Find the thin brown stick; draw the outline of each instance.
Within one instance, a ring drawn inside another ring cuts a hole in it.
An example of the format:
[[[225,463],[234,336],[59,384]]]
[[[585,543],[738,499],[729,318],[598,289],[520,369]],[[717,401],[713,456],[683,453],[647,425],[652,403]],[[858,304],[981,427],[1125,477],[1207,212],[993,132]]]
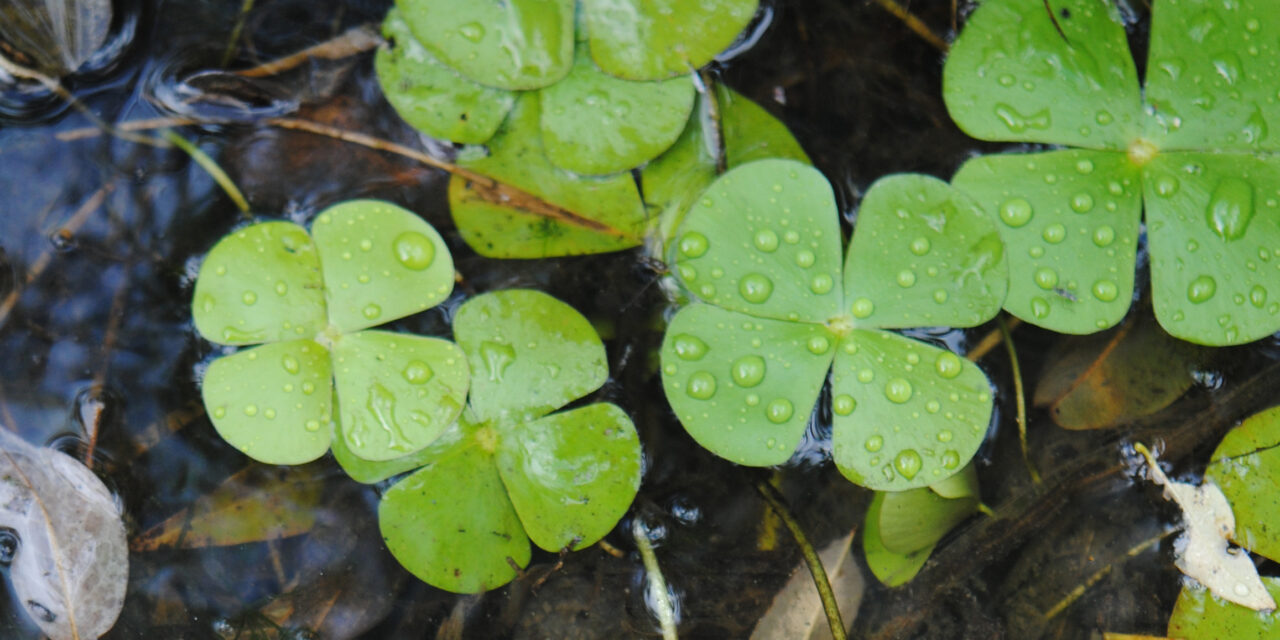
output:
[[[49,247],[28,267],[25,279],[12,290],[0,303],[0,329],[4,326],[18,299],[23,290],[41,276],[52,260],[53,248]],[[74,235],[90,216],[100,208],[106,197],[115,187],[115,180],[105,184],[78,208],[68,220],[56,233],[63,236],[69,236]]]
[[[944,39],[936,34],[922,21],[894,0],[875,0],[876,4],[901,21],[912,31],[940,52],[945,54],[949,49],[949,45]]]
[[[204,124],[214,124],[207,121],[186,117],[162,117],[128,121],[117,124],[115,128],[119,131],[132,132]],[[55,135],[56,139],[63,142],[94,138],[110,132],[104,132],[100,127],[84,127],[60,132]]]
[[[234,72],[238,76],[253,78],[272,76],[294,68],[312,59],[338,60],[372,50],[384,42],[373,25],[361,25],[350,29],[336,37],[282,58],[267,62],[256,67]]]
[[[409,147],[357,132],[342,129],[311,121],[291,118],[269,118],[263,124],[285,129],[303,131],[333,138],[377,150],[400,155],[468,180],[478,199],[491,203],[520,208],[533,214],[596,232],[621,238],[635,238],[632,234],[582,216],[515,187],[439,159]]]

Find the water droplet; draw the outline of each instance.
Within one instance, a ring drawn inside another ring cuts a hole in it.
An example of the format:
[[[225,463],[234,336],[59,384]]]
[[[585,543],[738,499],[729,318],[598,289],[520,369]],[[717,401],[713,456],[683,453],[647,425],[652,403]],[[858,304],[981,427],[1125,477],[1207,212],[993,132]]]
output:
[[[875,377],[874,373],[871,369],[865,368],[858,371],[856,376],[857,380],[862,383],[869,383],[873,381]]]
[[[932,296],[935,302],[935,303],[942,304],[946,302],[949,296],[947,291],[943,289],[937,289],[933,292]]]
[[[795,263],[802,268],[808,268],[812,267],[816,260],[816,256],[812,251],[806,250],[801,250],[795,254]]]
[[[271,408],[267,408],[263,413],[265,418],[271,420],[275,418],[277,414],[275,410]]]
[[[433,372],[428,364],[419,360],[413,360],[408,363],[402,373],[403,378],[411,384],[418,385],[424,384],[433,377]]]
[[[697,277],[697,272],[695,268],[689,265],[682,264],[678,266],[678,273],[683,280],[687,283],[693,283]]]
[[[1211,63],[1220,77],[1224,79],[1228,85],[1234,85],[1240,76],[1241,63],[1239,58],[1234,52],[1227,50],[1218,53],[1211,58]]]
[[[427,236],[414,231],[407,231],[398,235],[393,242],[393,251],[398,262],[407,269],[418,271],[425,269],[431,265],[435,256],[435,246]]]
[[[1187,240],[1186,250],[1193,253],[1198,250],[1199,246],[1198,242],[1193,239]]]
[[[913,391],[912,386],[909,381],[903,378],[893,378],[888,381],[885,386],[884,391],[886,398],[895,403],[900,404],[906,403],[912,397]]]
[[[1034,246],[1028,249],[1028,255],[1033,258],[1037,259],[1041,258],[1044,254],[1044,248],[1041,246]]]
[[[1016,228],[1026,225],[1031,219],[1034,212],[1031,205],[1027,200],[1020,198],[1016,198],[1007,201],[1001,205],[999,214],[1001,219],[1009,226]]]
[[[688,361],[696,361],[701,359],[705,356],[709,349],[708,345],[704,341],[697,337],[687,333],[675,336],[673,343],[673,347],[677,355],[682,359]]]
[[[953,438],[953,433],[949,430],[944,429],[939,431],[937,435],[937,441],[944,443],[950,442]]]
[[[846,416],[851,414],[856,409],[856,402],[854,398],[847,394],[839,394],[833,400],[833,410],[837,415]]]
[[[908,288],[914,285],[916,281],[916,276],[914,272],[908,269],[904,269],[897,274],[897,281],[898,285],[904,288]]]
[[[1080,213],[1086,213],[1092,209],[1094,205],[1094,200],[1090,194],[1082,192],[1077,194],[1072,197],[1070,205],[1073,211]]]
[[[688,395],[692,398],[700,400],[706,400],[711,398],[716,392],[716,381],[714,377],[711,373],[704,371],[700,371],[692,374],[688,380],[686,390]]]
[[[770,402],[766,408],[766,416],[772,422],[777,424],[784,423],[792,417],[794,410],[792,403],[788,400],[784,398],[779,398]]]
[[[1250,302],[1257,308],[1261,309],[1265,305],[1267,298],[1267,290],[1261,285],[1256,285],[1251,288],[1249,295]]]
[[[1009,74],[1001,74],[997,80],[1001,86],[1010,87],[1016,83],[1016,79],[1013,75]]]
[[[917,256],[923,256],[929,253],[931,246],[930,241],[925,237],[916,237],[910,244],[910,251]]]
[[[1171,175],[1163,175],[1156,180],[1155,187],[1157,195],[1164,197],[1170,197],[1177,193],[1180,187],[1180,183],[1178,179]]]
[[[773,282],[767,277],[761,274],[753,273],[744,276],[739,282],[739,292],[746,301],[756,304],[764,303],[770,296],[773,290]]]
[[[944,352],[940,354],[935,362],[935,369],[940,376],[946,379],[953,379],[960,375],[963,369],[963,365],[960,359],[956,354],[949,352]]]
[[[257,415],[259,410],[257,406],[253,404],[250,404],[244,407],[244,415],[252,417]]]
[[[319,420],[312,419],[305,422],[305,429],[310,432],[315,432],[319,430],[321,426]]]
[[[706,236],[696,231],[691,231],[686,233],[681,237],[678,247],[680,252],[684,257],[691,258],[696,258],[700,257],[706,253],[709,247],[709,243]]]
[[[300,370],[300,364],[296,357],[289,355],[285,355],[282,359],[282,365],[285,371],[291,374],[297,374]]]
[[[745,402],[748,406],[753,407],[758,405],[760,401],[759,395],[754,393],[746,395]]]
[[[1007,104],[997,103],[994,110],[995,116],[1001,120],[1012,133],[1020,133],[1029,128],[1038,129],[1048,129],[1051,123],[1050,113],[1047,107],[1029,116],[1023,115]]]
[[[1094,230],[1093,236],[1093,242],[1097,247],[1104,248],[1112,244],[1115,238],[1115,233],[1113,228],[1107,225],[1103,225]]]
[[[1095,114],[1095,121],[1100,125],[1106,125],[1110,124],[1113,120],[1113,116],[1107,111],[1103,110],[1099,111]]]
[[[1094,169],[1094,165],[1092,161],[1087,159],[1082,159],[1076,162],[1076,168],[1077,172],[1083,175],[1087,175],[1092,173]]]
[[[1045,290],[1052,290],[1058,283],[1058,274],[1052,268],[1046,267],[1041,267],[1036,270],[1033,277],[1036,285]]]
[[[472,42],[478,42],[485,36],[485,29],[479,22],[470,22],[459,27],[459,32],[463,37]]]
[[[1201,275],[1193,280],[1189,285],[1187,294],[1189,301],[1196,304],[1202,303],[1213,297],[1216,291],[1216,282],[1213,277],[1206,275]]]
[[[898,453],[894,460],[893,464],[896,471],[905,478],[909,480],[915,477],[922,467],[923,462],[919,454],[914,449],[905,449]]]
[[[829,339],[821,335],[816,335],[810,337],[807,343],[807,347],[810,352],[815,355],[821,355],[827,353],[830,348],[830,343]]]
[[[731,377],[738,386],[746,388],[754,387],[761,383],[766,373],[766,362],[762,357],[754,355],[739,357],[731,366]]]
[[[827,274],[819,274],[813,278],[810,284],[810,288],[813,293],[821,295],[831,291],[834,284],[833,278]]]
[[[224,418],[226,414],[226,410],[225,406],[220,406],[215,408],[213,412],[213,418]]]
[[[949,469],[954,469],[959,466],[960,462],[959,454],[954,450],[947,450],[941,458],[941,463],[944,468]]]
[[[1115,300],[1118,295],[1118,287],[1113,281],[1106,279],[1102,279],[1095,282],[1092,287],[1092,293],[1099,301],[1108,302]]]
[[[711,283],[705,283],[699,286],[698,292],[701,297],[705,299],[710,299],[714,297],[716,293],[716,288]]]
[[[382,311],[380,306],[374,303],[370,303],[364,307],[361,314],[367,319],[372,320],[376,319],[381,316]]]
[[[799,233],[794,230],[789,230],[784,233],[783,238],[784,242],[794,245],[798,243],[800,239]]]
[[[754,244],[757,249],[764,252],[769,253],[775,252],[779,245],[779,239],[776,233],[769,229],[761,229],[754,235]]]
[[[1042,319],[1048,316],[1050,308],[1046,300],[1039,297],[1034,297],[1030,301],[1032,313],[1036,318]]]
[[[278,281],[275,285],[275,292],[280,296],[285,296],[288,291],[288,285],[283,281]]]
[[[854,301],[851,308],[852,313],[855,318],[864,319],[870,316],[874,311],[874,305],[871,300],[865,297],[861,297]]]
[[[503,375],[507,368],[513,363],[516,356],[514,348],[508,344],[496,341],[483,341],[480,350],[481,356],[489,375],[488,379],[492,382],[499,382],[503,380]]]
[[[864,444],[865,449],[869,452],[877,452],[881,450],[883,446],[883,437],[876,435],[868,437]]]
[[[1066,230],[1063,224],[1055,223],[1045,227],[1042,233],[1042,238],[1050,244],[1057,244],[1062,242],[1066,236]]]
[[[1234,176],[1222,179],[1213,191],[1206,213],[1207,221],[1212,231],[1225,241],[1235,240],[1243,236],[1247,229],[1254,214],[1254,200],[1253,185]]]
[[[255,292],[251,291],[245,291],[242,295],[242,302],[246,305],[254,305],[257,300],[257,296]]]

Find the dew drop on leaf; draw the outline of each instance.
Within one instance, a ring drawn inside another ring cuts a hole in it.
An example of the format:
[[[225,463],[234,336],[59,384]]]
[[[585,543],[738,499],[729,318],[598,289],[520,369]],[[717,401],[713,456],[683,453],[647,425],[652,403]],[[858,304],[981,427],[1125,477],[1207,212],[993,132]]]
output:
[[[833,410],[837,415],[846,416],[851,414],[856,407],[856,402],[854,398],[847,394],[839,394],[833,400]]]
[[[935,369],[939,375],[945,379],[953,379],[962,373],[963,365],[959,357],[953,353],[949,352],[943,352],[938,357],[935,363]]]
[[[731,375],[735,383],[741,387],[748,388],[756,386],[762,382],[766,373],[766,363],[762,357],[754,355],[748,355],[738,359],[731,365]]]
[[[779,245],[779,239],[776,233],[769,229],[761,229],[754,235],[754,244],[757,249],[763,252],[770,253],[775,252]]]
[[[431,265],[435,256],[435,246],[426,236],[415,231],[406,231],[397,236],[393,243],[393,248],[398,262],[408,269],[419,271],[425,269]]]
[[[898,453],[893,462],[894,469],[905,478],[909,480],[915,477],[922,467],[923,462],[919,454],[914,449],[905,449]]]
[[[1006,201],[1001,205],[999,213],[1001,220],[1006,224],[1011,227],[1017,228],[1026,225],[1031,219],[1033,215],[1032,205],[1027,200],[1020,198],[1016,198]]]
[[[792,417],[794,410],[793,404],[788,400],[784,398],[779,398],[770,402],[766,409],[766,416],[771,422],[779,424],[787,421]]]
[[[708,351],[709,347],[704,341],[697,337],[690,334],[680,334],[675,337],[673,344],[674,349],[676,353],[681,359],[689,361],[697,361],[704,357]]]
[[[717,386],[716,380],[711,373],[704,371],[699,371],[691,375],[687,383],[686,391],[691,398],[702,400],[707,400],[714,396]]]
[[[1188,287],[1187,297],[1189,301],[1196,304],[1202,303],[1213,297],[1216,292],[1216,282],[1213,277],[1206,275],[1201,275],[1194,279]]]
[[[751,303],[758,304],[766,302],[773,292],[773,282],[768,277],[758,273],[752,273],[743,277],[739,282],[739,292],[744,299]]]
[[[679,241],[679,251],[684,257],[691,258],[698,258],[705,254],[709,247],[709,243],[705,235],[695,231],[691,231],[684,234]]]
[[[1058,276],[1056,271],[1048,267],[1041,267],[1036,270],[1033,277],[1036,284],[1042,289],[1049,290],[1055,287],[1058,283]]]
[[[1094,230],[1093,237],[1093,241],[1095,245],[1101,248],[1105,248],[1113,243],[1115,238],[1115,233],[1113,228],[1108,225],[1103,225]]]
[[[913,392],[912,385],[905,379],[900,377],[891,379],[886,383],[884,391],[886,398],[895,403],[900,404],[905,403],[911,399]]]
[[[910,251],[917,256],[923,256],[929,253],[931,248],[931,244],[927,237],[918,237],[910,243]]]
[[[1213,191],[1206,213],[1206,218],[1211,230],[1222,239],[1228,241],[1238,239],[1244,235],[1255,213],[1253,187],[1250,183],[1235,177],[1227,177],[1220,181]]]
[[[883,438],[878,435],[873,435],[866,440],[863,447],[869,452],[878,452],[883,447]]]

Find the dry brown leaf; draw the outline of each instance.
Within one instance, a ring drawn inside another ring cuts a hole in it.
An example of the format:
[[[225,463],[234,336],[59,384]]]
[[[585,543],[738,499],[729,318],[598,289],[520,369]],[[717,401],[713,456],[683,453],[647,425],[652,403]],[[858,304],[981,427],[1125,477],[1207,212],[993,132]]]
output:
[[[135,551],[148,551],[166,548],[198,548],[258,542],[289,537],[306,533],[313,527],[323,484],[313,465],[300,467],[277,467],[254,464],[227,478],[219,487],[195,501],[192,505],[147,530],[132,541],[131,548]]]
[[[786,586],[776,595],[770,607],[757,624],[751,636],[751,640],[829,640],[832,636],[818,593],[808,568],[802,562],[794,571]],[[835,540],[820,552],[819,556],[827,572],[845,627],[851,627],[865,588],[865,580],[850,550],[854,532],[850,532],[847,536]]]
[[[128,578],[128,553],[123,521],[111,493],[93,473],[76,460],[54,449],[34,447],[6,430],[0,429],[0,510],[0,526],[14,531],[20,542],[9,572],[17,599],[43,632],[54,640],[86,640],[100,637],[112,628],[123,604]]]

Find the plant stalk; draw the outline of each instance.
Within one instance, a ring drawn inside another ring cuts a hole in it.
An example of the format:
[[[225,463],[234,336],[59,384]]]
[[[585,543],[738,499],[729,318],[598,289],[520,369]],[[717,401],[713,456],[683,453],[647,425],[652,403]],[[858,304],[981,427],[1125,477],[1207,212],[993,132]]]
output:
[[[669,594],[667,585],[646,529],[639,517],[634,517],[632,524],[632,533],[646,570],[648,585],[648,591],[654,601],[657,615],[664,640],[678,640],[674,610]]]
[[[830,582],[817,551],[810,542],[797,521],[787,507],[774,487],[763,481],[756,481],[756,488],[768,505],[782,520],[795,539],[812,576],[827,618],[833,640],[847,640],[847,635]]]

